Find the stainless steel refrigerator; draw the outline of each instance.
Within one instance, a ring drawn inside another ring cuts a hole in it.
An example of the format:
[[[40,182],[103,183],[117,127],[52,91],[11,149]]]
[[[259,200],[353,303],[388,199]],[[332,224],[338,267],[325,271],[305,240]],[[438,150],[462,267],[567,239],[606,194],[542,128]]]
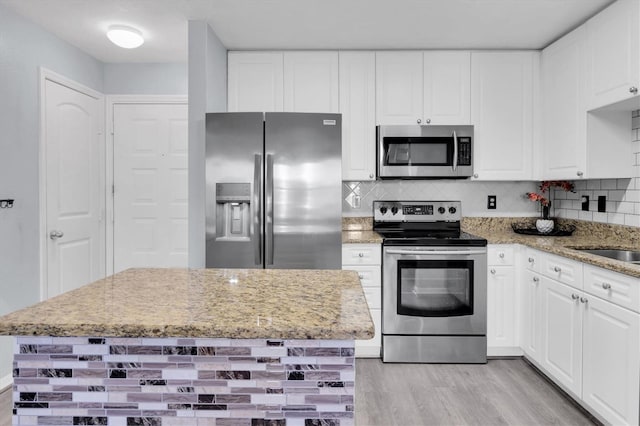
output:
[[[206,113],[206,266],[220,268],[336,269],[341,267],[341,114],[307,113],[252,113]]]

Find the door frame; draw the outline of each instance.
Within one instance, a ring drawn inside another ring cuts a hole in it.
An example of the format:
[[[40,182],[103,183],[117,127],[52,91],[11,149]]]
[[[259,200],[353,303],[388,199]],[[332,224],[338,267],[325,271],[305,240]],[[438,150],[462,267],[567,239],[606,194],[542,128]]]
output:
[[[39,297],[42,302],[48,297],[48,257],[47,210],[46,147],[46,82],[50,81],[93,98],[99,101],[98,123],[100,148],[99,154],[100,158],[100,186],[104,188],[105,174],[104,161],[105,155],[104,122],[99,118],[104,116],[104,95],[97,91],[76,81],[43,67],[39,67],[39,104],[40,108],[38,169],[39,175],[39,223],[40,293]],[[100,210],[100,216],[104,222],[105,216],[105,197],[100,197],[101,201]],[[101,228],[101,237],[103,244],[105,240],[105,228]]]
[[[107,140],[106,147],[106,183],[105,187],[106,203],[106,237],[105,241],[106,247],[106,275],[112,275],[114,270],[114,184],[115,180],[114,171],[114,119],[113,108],[119,104],[181,104],[188,105],[188,95],[107,95],[105,112]]]

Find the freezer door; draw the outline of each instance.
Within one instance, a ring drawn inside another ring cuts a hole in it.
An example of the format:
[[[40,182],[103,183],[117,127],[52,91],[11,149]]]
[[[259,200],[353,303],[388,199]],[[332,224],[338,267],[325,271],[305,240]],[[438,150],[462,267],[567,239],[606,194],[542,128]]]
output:
[[[264,113],[208,113],[206,120],[206,268],[262,268],[264,263],[262,221],[263,161],[263,135]]]
[[[265,113],[265,242],[266,268],[309,269],[341,269],[341,115],[320,113]]]

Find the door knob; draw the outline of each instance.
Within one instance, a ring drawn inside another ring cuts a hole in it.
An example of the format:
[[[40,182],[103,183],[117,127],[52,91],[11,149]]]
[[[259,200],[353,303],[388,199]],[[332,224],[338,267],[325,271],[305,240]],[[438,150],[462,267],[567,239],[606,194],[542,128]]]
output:
[[[64,236],[64,234],[62,231],[52,230],[49,235],[49,237],[53,240],[55,240]]]

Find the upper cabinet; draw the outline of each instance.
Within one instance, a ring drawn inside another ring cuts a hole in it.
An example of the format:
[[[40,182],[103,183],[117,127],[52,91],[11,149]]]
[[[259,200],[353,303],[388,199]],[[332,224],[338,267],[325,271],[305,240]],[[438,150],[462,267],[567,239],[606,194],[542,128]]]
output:
[[[343,118],[342,123],[342,168],[343,180],[350,181],[359,181],[374,180],[376,176],[375,115],[375,52],[339,52],[340,110]]]
[[[338,52],[284,52],[284,110],[291,112],[324,112],[337,113],[339,109]]]
[[[283,54],[276,52],[228,52],[228,112],[246,111],[259,112],[257,111],[276,112],[283,111]]]
[[[428,124],[469,124],[470,104],[470,52],[456,52],[384,51],[376,53],[376,120],[379,125]]]
[[[588,89],[587,110],[591,110],[622,101],[633,99],[630,110],[640,108],[640,52],[640,0],[618,0],[586,23],[587,41],[587,75]]]
[[[583,69],[586,31],[583,25],[543,50],[542,55],[542,83],[543,97],[542,120],[543,146],[541,154],[542,174],[545,179],[576,179],[583,176],[586,169],[586,125],[587,115],[584,107],[585,81]]]
[[[471,121],[474,126],[474,179],[485,180],[531,180],[533,175],[534,102],[538,76],[539,53],[535,52],[472,52],[471,57]]]

